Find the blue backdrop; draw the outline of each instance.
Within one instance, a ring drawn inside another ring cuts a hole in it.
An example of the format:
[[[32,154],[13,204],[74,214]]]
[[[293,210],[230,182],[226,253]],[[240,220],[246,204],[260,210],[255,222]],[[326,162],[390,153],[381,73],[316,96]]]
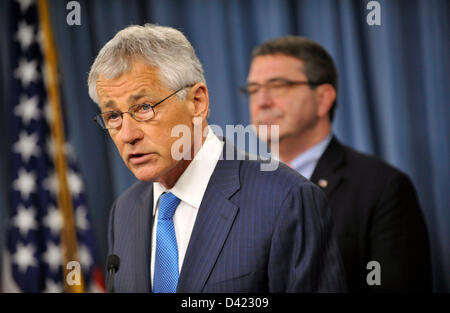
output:
[[[381,9],[381,26],[369,26],[366,21],[368,1],[333,0],[287,1],[193,0],[189,1],[161,0],[146,1],[136,0],[81,1],[81,26],[69,26],[66,21],[68,1],[52,0],[50,4],[52,21],[59,53],[62,88],[71,136],[85,181],[90,211],[93,221],[97,244],[97,256],[103,263],[107,252],[106,232],[109,209],[115,198],[136,180],[125,167],[107,134],[91,121],[98,109],[89,98],[87,90],[87,73],[99,49],[121,29],[131,24],[155,23],[175,27],[183,31],[192,43],[205,69],[211,100],[210,123],[220,125],[249,123],[248,106],[238,93],[238,87],[245,83],[249,64],[249,54],[254,46],[268,39],[287,34],[305,35],[321,43],[333,55],[338,68],[340,85],[334,131],[343,142],[360,150],[379,156],[407,173],[415,183],[428,225],[432,247],[434,291],[450,291],[450,172],[449,168],[450,152],[449,127],[450,107],[449,95],[450,67],[450,2],[443,0],[379,1]],[[1,121],[0,145],[6,148],[8,141],[8,124],[6,111],[8,98],[8,48],[3,39],[8,33],[9,1],[0,1],[0,81]],[[3,221],[8,203],[8,158],[3,152],[0,156],[0,215]],[[0,231],[2,242],[5,235]]]

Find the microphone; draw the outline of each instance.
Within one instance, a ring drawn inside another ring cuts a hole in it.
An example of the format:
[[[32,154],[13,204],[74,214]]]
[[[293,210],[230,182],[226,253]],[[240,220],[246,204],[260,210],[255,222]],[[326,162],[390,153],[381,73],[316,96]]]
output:
[[[115,274],[118,270],[120,265],[120,258],[116,255],[113,254],[108,256],[107,261],[108,278],[107,293],[113,293],[114,282],[114,278]]]

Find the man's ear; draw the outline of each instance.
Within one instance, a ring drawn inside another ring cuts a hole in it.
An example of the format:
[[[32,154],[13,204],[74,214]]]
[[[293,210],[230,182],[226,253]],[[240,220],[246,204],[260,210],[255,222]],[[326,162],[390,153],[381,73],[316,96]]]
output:
[[[205,121],[208,114],[209,106],[209,98],[207,86],[203,83],[199,82],[194,85],[190,90],[188,94],[188,98],[193,104],[193,111],[192,117],[201,117]]]
[[[328,115],[331,108],[336,98],[336,91],[334,87],[330,84],[323,84],[319,86],[318,86],[316,90],[317,98],[317,105],[318,103],[317,110],[317,114],[319,118],[322,118]]]

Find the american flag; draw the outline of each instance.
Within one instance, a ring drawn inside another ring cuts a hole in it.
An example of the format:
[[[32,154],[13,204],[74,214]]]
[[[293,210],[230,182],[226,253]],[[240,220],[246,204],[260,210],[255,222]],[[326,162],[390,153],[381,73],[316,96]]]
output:
[[[11,126],[11,178],[10,207],[4,255],[3,279],[4,291],[32,292],[101,291],[103,287],[102,274],[95,262],[92,230],[84,192],[84,185],[76,161],[73,150],[67,140],[67,126],[65,130],[62,106],[56,101],[49,85],[57,82],[56,75],[49,70],[48,53],[52,51],[49,29],[48,7],[45,0],[19,0],[11,3],[12,7],[10,44],[12,48],[11,55]],[[77,268],[67,268],[67,261],[77,261],[81,266],[82,279],[80,284],[70,287],[67,283],[67,275]],[[61,200],[66,190],[66,201]],[[59,135],[57,125],[58,121],[60,126]]]

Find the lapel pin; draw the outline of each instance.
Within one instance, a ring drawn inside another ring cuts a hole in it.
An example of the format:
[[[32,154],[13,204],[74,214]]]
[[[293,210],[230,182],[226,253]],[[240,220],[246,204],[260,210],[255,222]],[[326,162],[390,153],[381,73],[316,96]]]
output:
[[[322,188],[326,188],[328,184],[328,181],[324,179],[320,179],[318,182],[318,185]]]

